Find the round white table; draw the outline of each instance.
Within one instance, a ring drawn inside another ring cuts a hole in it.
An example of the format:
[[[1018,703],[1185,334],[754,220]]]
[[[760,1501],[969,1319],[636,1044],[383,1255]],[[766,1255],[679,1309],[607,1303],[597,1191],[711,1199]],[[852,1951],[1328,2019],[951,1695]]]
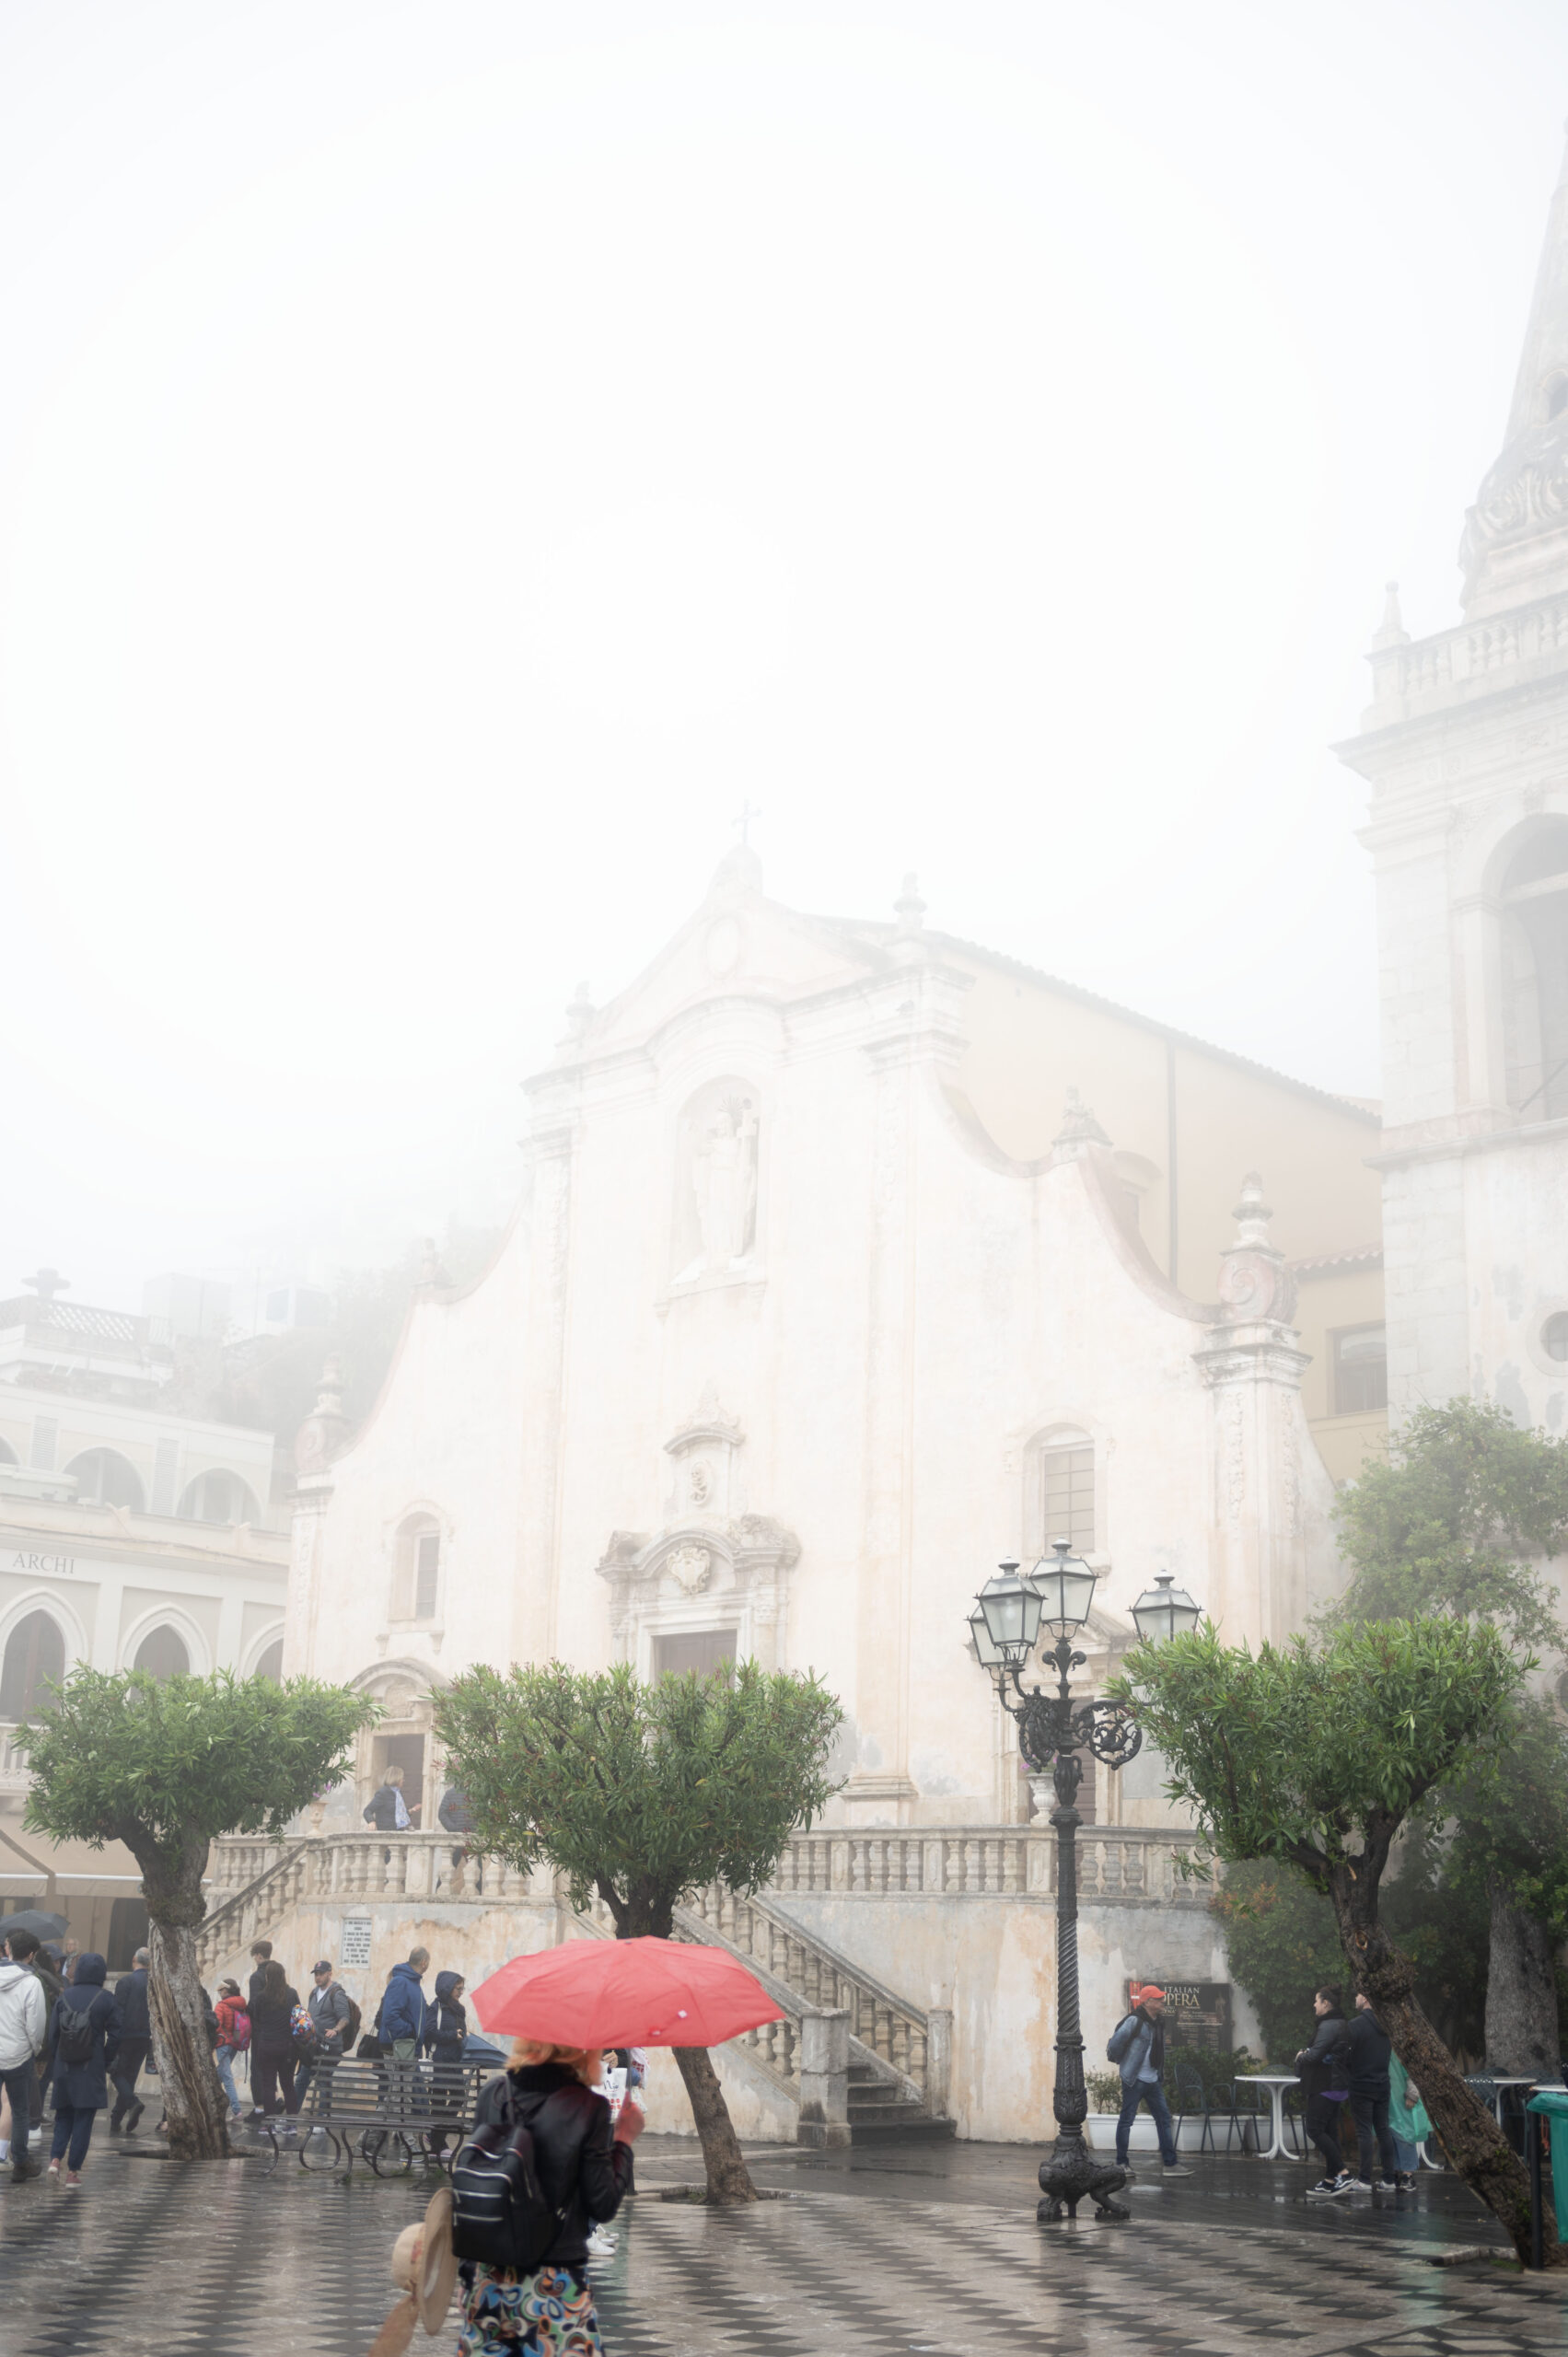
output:
[[[1307,2154],[1296,2154],[1289,2150],[1284,2136],[1283,2097],[1287,2088],[1300,2084],[1298,2074],[1250,2073],[1233,2081],[1233,2091],[1244,2084],[1269,2087],[1272,2102],[1272,2141],[1268,2150],[1259,2155],[1266,2161],[1283,2157],[1293,2161],[1305,2161]]]

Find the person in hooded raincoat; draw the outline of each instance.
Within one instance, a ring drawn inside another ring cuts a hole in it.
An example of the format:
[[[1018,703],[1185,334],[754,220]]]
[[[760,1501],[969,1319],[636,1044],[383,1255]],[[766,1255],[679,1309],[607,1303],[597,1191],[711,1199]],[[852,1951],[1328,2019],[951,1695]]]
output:
[[[57,1998],[51,2019],[48,2046],[55,2117],[49,2174],[58,2178],[64,2160],[64,2184],[77,2186],[97,2114],[110,2106],[109,2075],[116,2059],[121,2038],[121,2018],[117,2004],[106,1987],[106,1958],[93,1951],[77,1955],[73,1977]],[[75,2049],[83,2039],[84,2020],[86,2057],[76,2058]]]

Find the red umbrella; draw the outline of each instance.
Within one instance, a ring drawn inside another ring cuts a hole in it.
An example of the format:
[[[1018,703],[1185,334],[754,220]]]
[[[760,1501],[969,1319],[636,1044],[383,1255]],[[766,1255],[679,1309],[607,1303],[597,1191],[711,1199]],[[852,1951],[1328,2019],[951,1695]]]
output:
[[[714,2046],[784,2014],[741,1963],[721,1949],[651,1937],[624,1940],[572,1940],[560,1946],[512,1959],[471,1992],[478,2019],[486,2030],[549,2043],[587,2048],[633,2046]]]

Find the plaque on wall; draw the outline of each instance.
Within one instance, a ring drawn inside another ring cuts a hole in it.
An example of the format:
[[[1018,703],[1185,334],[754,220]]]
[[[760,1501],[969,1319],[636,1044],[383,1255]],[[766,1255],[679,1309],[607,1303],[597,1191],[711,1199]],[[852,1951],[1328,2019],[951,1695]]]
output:
[[[1198,1982],[1167,1976],[1156,1968],[1124,1984],[1124,2001],[1128,2010],[1132,2009],[1133,1988],[1153,1984],[1164,1990],[1166,1996],[1165,2014],[1167,2042],[1229,2051],[1232,2045],[1231,2007],[1231,1984]]]
[[[368,1970],[371,1963],[372,1919],[368,1916],[345,1916],[342,1923],[338,1963],[340,1970],[350,1971]]]

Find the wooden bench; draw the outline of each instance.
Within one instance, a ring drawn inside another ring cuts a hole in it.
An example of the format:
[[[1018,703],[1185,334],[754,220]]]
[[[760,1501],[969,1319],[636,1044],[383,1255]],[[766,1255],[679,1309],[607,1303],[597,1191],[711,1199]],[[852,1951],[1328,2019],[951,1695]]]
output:
[[[258,2137],[273,2146],[272,2168],[291,2145],[304,2168],[329,2169],[361,2158],[379,2176],[406,2175],[417,2157],[447,2168],[472,2125],[481,2090],[495,2073],[494,2065],[437,2063],[427,2058],[401,2064],[390,2057],[372,2061],[347,2057],[332,2062],[317,2059],[298,2112],[291,2119],[274,2115],[253,2124]]]

